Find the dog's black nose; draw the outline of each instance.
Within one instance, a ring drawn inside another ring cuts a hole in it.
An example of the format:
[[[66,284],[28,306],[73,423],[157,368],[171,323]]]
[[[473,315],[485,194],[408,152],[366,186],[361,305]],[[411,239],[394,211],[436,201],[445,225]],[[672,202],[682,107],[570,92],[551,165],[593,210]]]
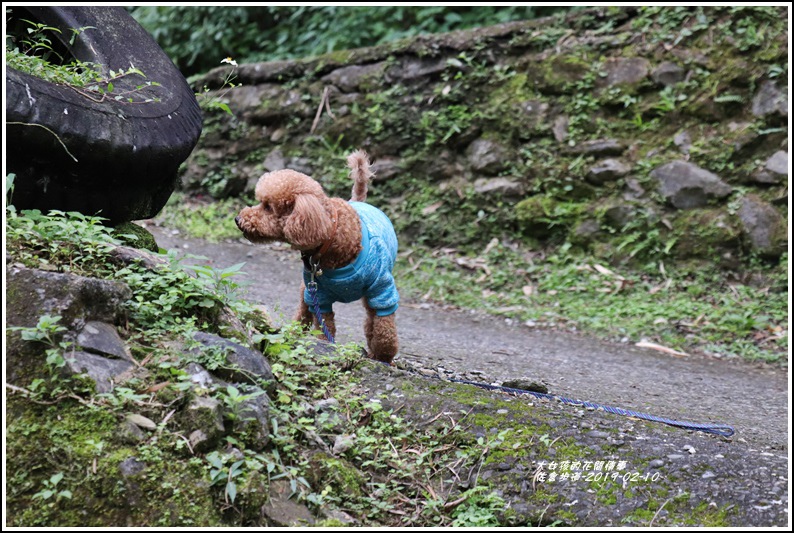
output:
[[[240,216],[236,216],[234,220],[235,220],[235,222],[239,229],[240,223]]]

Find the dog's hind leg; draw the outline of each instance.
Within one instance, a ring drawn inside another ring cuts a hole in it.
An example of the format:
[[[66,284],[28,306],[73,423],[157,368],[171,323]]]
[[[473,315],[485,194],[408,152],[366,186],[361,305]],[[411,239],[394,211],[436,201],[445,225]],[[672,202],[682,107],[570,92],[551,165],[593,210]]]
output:
[[[374,318],[376,315],[373,309],[368,306],[366,300],[362,299],[366,312],[366,316],[364,326],[364,331],[367,344],[368,351],[371,351],[370,348],[372,344],[372,340],[374,324]]]

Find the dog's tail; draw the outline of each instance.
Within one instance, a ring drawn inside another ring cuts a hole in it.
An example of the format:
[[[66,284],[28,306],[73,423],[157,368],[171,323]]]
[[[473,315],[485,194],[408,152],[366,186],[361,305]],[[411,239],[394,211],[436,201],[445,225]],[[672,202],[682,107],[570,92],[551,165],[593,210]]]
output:
[[[362,202],[366,201],[368,189],[368,183],[373,174],[370,169],[370,164],[367,153],[360,149],[347,157],[347,163],[351,170],[350,175],[354,182],[351,201],[355,201]]]

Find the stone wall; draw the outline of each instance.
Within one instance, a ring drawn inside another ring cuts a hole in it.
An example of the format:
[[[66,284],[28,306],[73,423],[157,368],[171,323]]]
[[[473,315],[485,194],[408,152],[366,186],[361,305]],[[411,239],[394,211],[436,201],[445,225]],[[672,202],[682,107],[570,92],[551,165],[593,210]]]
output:
[[[538,248],[570,243],[608,261],[672,258],[737,268],[754,255],[775,261],[787,250],[788,159],[787,32],[785,8],[603,8],[573,15],[438,35],[300,60],[241,65],[235,73],[242,87],[220,88],[230,66],[215,69],[193,83],[227,102],[234,114],[206,113],[203,138],[182,171],[185,190],[208,192],[215,197],[238,196],[253,204],[253,187],[261,173],[287,166],[314,176],[332,195],[349,196],[344,156],[360,146],[371,154],[377,174],[369,198],[392,216],[402,240],[433,245],[478,246],[496,237]]]

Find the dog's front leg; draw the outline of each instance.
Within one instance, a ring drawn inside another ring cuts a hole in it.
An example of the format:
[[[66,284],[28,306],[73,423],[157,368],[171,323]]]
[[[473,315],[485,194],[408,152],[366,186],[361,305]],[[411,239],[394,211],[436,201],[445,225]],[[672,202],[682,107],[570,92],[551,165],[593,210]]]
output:
[[[321,329],[318,317],[315,317],[310,307],[306,303],[304,298],[305,290],[305,284],[301,283],[301,288],[299,304],[296,314],[293,320],[299,322],[304,328],[315,329]],[[335,316],[334,312],[322,314],[326,327],[334,338],[336,335]],[[320,334],[317,338],[325,339],[324,334]]]
[[[304,283],[301,283],[300,296],[298,309],[293,320],[299,322],[304,328],[309,328],[313,327],[313,315],[310,310],[304,299],[304,295],[306,288]]]
[[[368,346],[369,356],[375,360],[390,364],[398,351],[399,345],[395,318],[395,314],[384,316],[378,316],[374,310],[364,303],[367,312],[367,316],[364,328]]]

